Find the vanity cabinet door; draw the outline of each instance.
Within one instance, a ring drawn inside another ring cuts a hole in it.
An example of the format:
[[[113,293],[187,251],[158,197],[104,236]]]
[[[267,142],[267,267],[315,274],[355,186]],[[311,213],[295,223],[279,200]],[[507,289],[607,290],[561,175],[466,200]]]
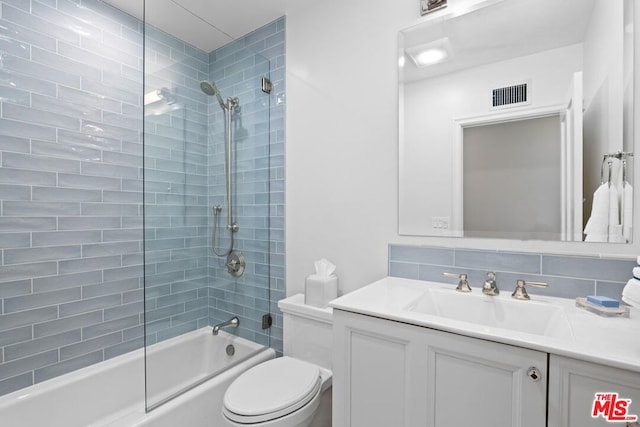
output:
[[[610,407],[612,417],[620,416],[624,411],[628,415],[636,415],[640,418],[640,373],[597,364],[560,356],[551,355],[549,365],[550,378],[549,389],[549,427],[600,427],[616,425],[623,426],[640,426],[640,422],[608,421],[606,417]],[[597,392],[606,395],[598,406],[596,418],[592,417]],[[612,409],[616,406],[612,401],[619,402],[624,399],[631,399],[631,404],[618,403],[617,413]],[[611,399],[611,394],[616,394],[615,399]],[[626,410],[620,409],[626,406]]]
[[[427,353],[427,398],[428,418],[425,425],[429,427],[444,427],[470,425],[477,427],[495,427],[500,426],[523,427],[546,427],[547,359],[546,353],[503,344],[436,331],[429,331]]]
[[[547,357],[544,353],[372,317],[334,310],[333,421],[335,427],[445,427],[469,425],[476,427],[546,427]],[[532,367],[537,368],[531,380],[528,370]]]
[[[424,354],[426,347],[426,336],[420,328],[367,316],[353,314],[334,309],[333,314],[334,347],[333,366],[333,427],[411,427],[424,426],[426,417],[426,400],[427,366]]]

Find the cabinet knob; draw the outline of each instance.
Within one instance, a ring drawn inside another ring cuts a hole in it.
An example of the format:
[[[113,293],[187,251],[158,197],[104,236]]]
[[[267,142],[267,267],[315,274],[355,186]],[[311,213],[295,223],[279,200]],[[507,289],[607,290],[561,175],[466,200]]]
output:
[[[542,376],[539,370],[535,367],[530,367],[527,371],[527,375],[531,381],[535,382],[539,381],[542,377]]]

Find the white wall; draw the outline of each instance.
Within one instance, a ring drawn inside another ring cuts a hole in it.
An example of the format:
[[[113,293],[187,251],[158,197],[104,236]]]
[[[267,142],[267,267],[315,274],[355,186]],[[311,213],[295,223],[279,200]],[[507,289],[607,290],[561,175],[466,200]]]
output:
[[[622,100],[624,96],[623,79],[623,60],[624,10],[622,1],[596,1],[585,37],[584,46],[584,108],[589,111],[592,102],[602,87],[606,84],[608,97],[604,103],[608,109],[600,114],[608,115],[607,121],[609,125],[609,149],[621,149],[623,125]]]
[[[505,240],[403,237],[397,234],[398,171],[397,124],[397,31],[422,21],[417,0],[329,0],[323,1],[295,0],[287,8],[287,118],[286,176],[287,206],[286,217],[287,295],[303,291],[305,276],[312,271],[314,260],[326,257],[338,265],[341,292],[351,291],[387,274],[387,248],[389,243],[402,243],[568,253],[594,253],[629,256],[640,251],[640,246],[573,243],[527,242]],[[449,11],[463,3],[451,3]]]
[[[623,74],[624,6],[622,1],[607,2],[597,1],[591,16],[584,44],[584,61],[585,65],[584,82],[584,190],[585,202],[584,216],[585,222],[590,215],[594,192],[601,183],[600,169],[603,155],[623,150],[623,109],[624,89]]]
[[[397,66],[396,55],[398,30],[419,21],[419,2],[412,0],[369,1],[359,0],[330,0],[322,1],[296,0],[287,12],[287,54],[286,219],[287,295],[303,291],[305,276],[312,272],[314,260],[325,257],[337,264],[341,292],[351,291],[385,275],[387,271],[387,244],[395,239],[397,228]]]

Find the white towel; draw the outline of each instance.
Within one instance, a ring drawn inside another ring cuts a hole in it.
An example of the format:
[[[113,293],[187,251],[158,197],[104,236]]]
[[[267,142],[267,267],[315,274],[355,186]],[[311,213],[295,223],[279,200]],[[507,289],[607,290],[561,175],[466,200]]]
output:
[[[622,225],[610,225],[609,228],[609,239],[608,241],[612,243],[626,243],[626,241],[623,235],[623,229]]]
[[[640,266],[638,266],[633,268],[633,277],[640,280]]]
[[[632,306],[636,307],[640,307],[640,280],[636,279],[630,279],[627,283],[623,289],[622,294],[622,300],[626,303]]]
[[[606,242],[607,238],[609,221],[610,201],[610,190],[609,185],[606,183],[599,186],[595,192],[594,191],[591,215],[585,227],[584,232],[586,236],[585,241]]]
[[[625,182],[623,191],[622,200],[622,217],[623,235],[626,241],[627,242],[631,242],[632,238],[633,228],[633,187],[627,182]]]
[[[609,219],[608,235],[608,242],[620,242],[622,238],[622,230],[620,226],[620,196],[618,191],[615,185],[609,185],[609,211],[608,215]]]

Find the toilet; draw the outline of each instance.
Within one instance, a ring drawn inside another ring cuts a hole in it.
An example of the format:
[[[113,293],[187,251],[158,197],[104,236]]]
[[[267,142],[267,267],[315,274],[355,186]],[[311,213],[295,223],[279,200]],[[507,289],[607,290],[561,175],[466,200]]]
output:
[[[283,332],[284,356],[257,365],[240,375],[229,387],[224,396],[222,414],[227,427],[331,427],[331,399],[332,373],[331,369],[332,347],[332,308],[325,309],[304,305],[304,294],[298,294],[277,302],[284,316]]]

